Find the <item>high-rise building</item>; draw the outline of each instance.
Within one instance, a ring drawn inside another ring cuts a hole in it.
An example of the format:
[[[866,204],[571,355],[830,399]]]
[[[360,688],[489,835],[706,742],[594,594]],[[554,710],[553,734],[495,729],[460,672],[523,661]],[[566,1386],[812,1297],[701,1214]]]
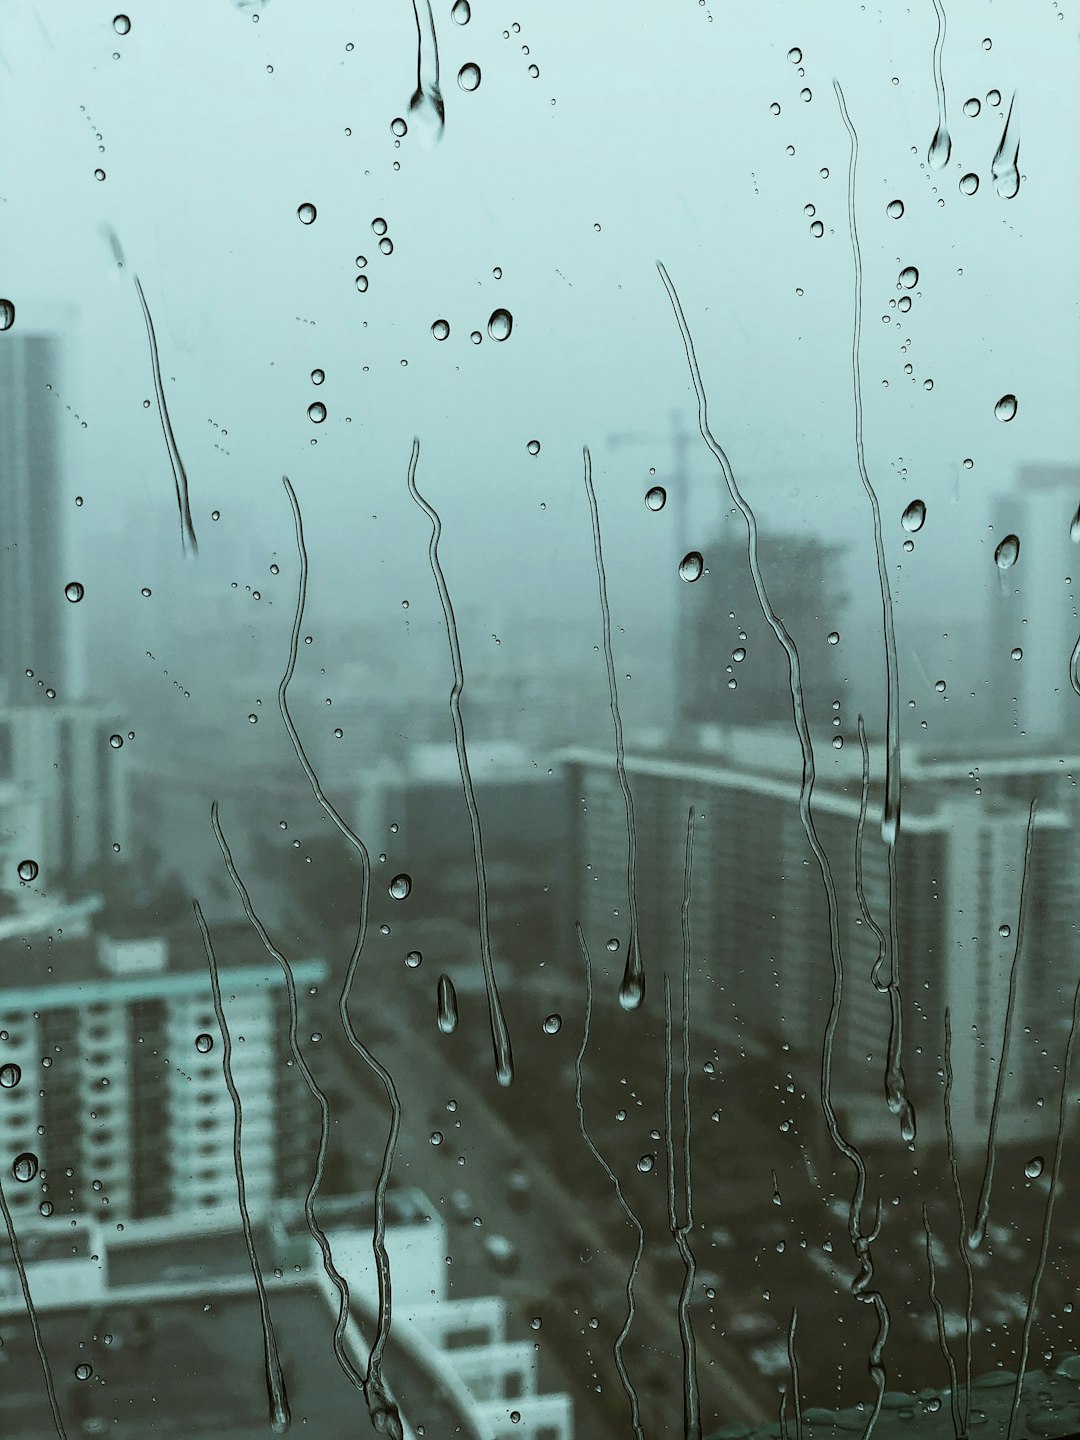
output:
[[[54,336],[20,327],[0,333],[0,613],[0,704],[14,703],[25,688],[28,668],[44,679],[46,684],[59,689],[65,679],[62,623],[65,577],[61,574],[60,465],[54,398],[47,388],[56,381],[58,344]]]
[[[49,913],[34,935],[9,923],[0,934],[0,1063],[6,1076],[0,1113],[0,1153],[9,1167],[16,1156],[29,1155],[34,1162],[3,1183],[16,1220],[37,1213],[99,1214],[104,1204],[114,1220],[209,1212],[235,1197],[232,1105],[221,1075],[221,1047],[205,953],[194,925],[183,940],[64,924],[66,916]],[[311,1100],[296,1070],[288,1065],[288,1007],[283,975],[248,926],[219,926],[214,936],[225,1008],[234,1041],[233,1073],[244,1104],[244,1161],[249,1200],[254,1207],[303,1191],[310,1176],[313,1157],[296,1143]],[[298,987],[318,984],[327,974],[323,961],[307,960],[292,965]]]

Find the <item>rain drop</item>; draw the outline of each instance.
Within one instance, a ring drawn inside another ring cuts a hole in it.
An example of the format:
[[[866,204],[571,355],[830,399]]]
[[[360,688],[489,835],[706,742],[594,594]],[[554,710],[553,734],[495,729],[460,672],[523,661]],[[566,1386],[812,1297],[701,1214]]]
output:
[[[325,379],[325,372],[321,369],[316,368],[310,374],[311,383],[317,386],[322,384]]]
[[[468,0],[456,0],[451,11],[451,18],[453,22],[461,26],[467,25],[471,17],[471,8]]]
[[[1075,543],[1080,543],[1080,508],[1079,506],[1070,524],[1070,539]]]
[[[798,65],[802,62],[803,56],[801,49],[797,47],[792,47],[787,53],[787,58],[791,64]]]
[[[831,631],[827,636],[827,641],[829,645],[837,645],[840,639],[840,635],[838,631]]]
[[[388,888],[392,898],[399,900],[407,898],[411,891],[412,885],[411,877],[405,873],[401,873],[393,877]]]
[[[377,217],[372,220],[371,225],[372,232],[377,236],[384,236],[387,232],[388,227],[387,222],[384,217]]]
[[[398,137],[404,137],[407,133],[407,124],[403,117],[396,117],[391,123],[391,130],[394,135]]]
[[[994,557],[996,565],[1003,570],[1011,568],[1017,561],[1020,550],[1020,540],[1015,534],[1009,534],[998,545],[995,550]]]
[[[650,1154],[642,1154],[637,1161],[637,1169],[642,1173],[648,1173],[653,1170],[655,1162],[654,1156]]]
[[[510,336],[513,323],[513,318],[509,311],[499,308],[492,312],[487,325],[488,334],[493,341],[504,341]]]
[[[458,73],[458,84],[463,91],[472,92],[478,88],[481,78],[480,67],[472,61],[462,66]]]
[[[977,97],[971,97],[964,102],[963,107],[964,113],[970,117],[977,117],[981,110],[981,103]]]
[[[560,1031],[562,1024],[562,1020],[560,1015],[554,1013],[547,1016],[543,1022],[543,1028],[545,1033],[553,1035]]]
[[[12,1165],[12,1173],[15,1179],[21,1183],[29,1183],[37,1175],[39,1166],[38,1158],[32,1152],[24,1152],[17,1156]]]
[[[356,276],[355,285],[358,292],[363,293],[367,291],[369,284],[369,280],[366,275],[362,274]]]
[[[405,965],[409,968],[415,969],[419,967],[422,962],[422,954],[418,951],[409,951],[405,957]]]
[[[14,323],[15,315],[15,308],[13,302],[8,299],[0,299],[0,331],[10,329]]]
[[[122,748],[123,744],[123,739],[121,735],[117,733],[115,733],[109,736],[109,743],[112,748],[117,749]]]
[[[320,402],[314,402],[307,408],[307,413],[310,420],[316,424],[322,423],[326,418],[327,413],[326,406]]]
[[[969,196],[975,194],[979,187],[979,176],[973,172],[969,172],[962,177],[959,182],[959,188],[962,193]]]
[[[919,273],[916,267],[912,266],[906,266],[901,271],[898,278],[898,285],[906,289],[914,288],[917,284],[919,279]]]
[[[689,583],[697,582],[703,572],[704,566],[703,557],[700,552],[692,551],[686,554],[679,564],[678,571],[680,578]]]
[[[527,451],[530,456],[535,456],[539,454],[541,449],[541,443],[536,439],[531,439],[527,444]]]
[[[1024,1170],[1025,1176],[1029,1179],[1036,1179],[1043,1173],[1044,1167],[1044,1160],[1042,1156],[1033,1156],[1025,1165]]]
[[[85,593],[83,585],[79,582],[75,581],[70,581],[65,587],[65,596],[68,601],[72,603],[79,603],[83,598]]]
[[[449,322],[444,319],[437,319],[431,326],[431,335],[438,341],[443,341],[448,338],[450,331],[450,327]]]
[[[1007,423],[1013,420],[1017,414],[1018,404],[1016,396],[1012,394],[1004,394],[996,403],[994,409],[995,418],[1002,423]]]
[[[1011,659],[1015,662],[1021,661],[1023,657],[1023,653],[1021,647],[1014,647],[1010,653]]]
[[[824,233],[824,228],[823,223],[819,220],[814,220],[810,226],[810,233],[815,238],[821,238]]]
[[[618,939],[612,936],[606,943],[606,947],[609,952],[614,953],[618,952],[620,947],[620,943]]]
[[[20,1082],[22,1073],[20,1065],[10,1062],[0,1066],[0,1087],[11,1089],[17,1087]]]
[[[84,1381],[90,1378],[93,1373],[92,1367],[89,1363],[83,1362],[76,1366],[74,1372],[76,1379]]]
[[[131,22],[128,16],[123,14],[118,14],[113,19],[112,23],[114,30],[117,34],[125,35],[129,33],[131,28]]]
[[[944,169],[948,163],[951,152],[951,138],[947,128],[943,123],[938,125],[931,142],[928,154],[928,162],[931,168],[937,170]]]
[[[213,1037],[207,1033],[200,1033],[195,1040],[195,1047],[198,1052],[204,1054],[209,1053],[213,1047]]]
[[[17,872],[21,881],[28,882],[32,881],[39,875],[39,867],[37,862],[32,859],[23,859],[18,863]]]
[[[445,1034],[452,1034],[457,1029],[459,1016],[456,992],[449,974],[442,973],[438,978],[437,987],[437,1021],[439,1029]]]
[[[654,486],[647,491],[645,497],[645,504],[647,508],[655,512],[664,508],[667,497],[666,490],[660,486]]]
[[[897,219],[901,218],[905,212],[905,208],[903,202],[899,199],[894,199],[888,203],[886,208],[887,214],[890,218]]]
[[[317,214],[316,207],[311,202],[304,202],[297,208],[297,215],[303,225],[309,225],[313,223]]]

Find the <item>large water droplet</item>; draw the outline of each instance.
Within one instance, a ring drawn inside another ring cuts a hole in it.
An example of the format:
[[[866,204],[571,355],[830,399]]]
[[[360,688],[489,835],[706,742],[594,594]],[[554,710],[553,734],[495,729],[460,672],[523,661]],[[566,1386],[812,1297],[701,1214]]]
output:
[[[33,1180],[38,1173],[39,1163],[37,1156],[30,1152],[24,1152],[16,1157],[12,1165],[12,1173],[15,1179],[21,1183],[27,1183]]]
[[[306,225],[312,224],[316,218],[317,213],[315,205],[309,202],[304,202],[298,208],[297,215],[301,222]]]
[[[83,1381],[87,1380],[92,1376],[93,1372],[92,1366],[88,1363],[82,1362],[75,1367],[74,1372],[76,1379]]]
[[[645,501],[647,508],[655,512],[664,508],[667,498],[666,490],[660,486],[653,486],[646,492]]]
[[[898,284],[905,289],[909,289],[913,288],[917,285],[919,278],[919,273],[917,268],[913,266],[906,266],[900,272],[898,278]]]
[[[71,603],[78,603],[83,599],[85,591],[83,586],[80,582],[72,581],[66,584],[64,593],[67,600]]]
[[[0,1067],[0,1087],[11,1089],[17,1087],[20,1082],[22,1074],[21,1068],[17,1063],[9,1062]]]
[[[1019,140],[1014,114],[1016,97],[1014,92],[1009,108],[1000,142],[993,158],[991,167],[996,192],[1002,199],[1014,199],[1020,189],[1020,177],[1018,168]]]
[[[450,331],[450,327],[449,322],[444,319],[438,319],[431,325],[431,333],[437,341],[443,341],[448,338]]]
[[[310,420],[316,424],[322,423],[326,418],[327,413],[326,406],[320,402],[314,402],[307,408],[307,413]]]
[[[1044,1168],[1044,1161],[1043,1157],[1037,1155],[1028,1160],[1024,1168],[1025,1176],[1030,1179],[1035,1179],[1042,1175]]]
[[[454,23],[462,26],[468,23],[471,17],[471,8],[468,0],[456,0],[451,10],[451,18]]]
[[[1017,414],[1018,404],[1016,396],[1010,393],[1002,396],[996,403],[994,409],[995,418],[1001,422],[1007,423],[1013,420]]]
[[[680,562],[678,569],[679,576],[688,583],[696,582],[703,573],[704,566],[703,557],[700,552],[692,551],[686,554]]]
[[[941,170],[947,165],[951,154],[951,138],[946,126],[943,122],[938,125],[931,142],[928,154],[928,163],[934,170]]]
[[[409,951],[405,957],[405,965],[409,968],[418,968],[422,962],[422,954],[418,951]]]
[[[209,1053],[213,1047],[213,1037],[207,1033],[200,1033],[195,1040],[195,1047],[198,1052],[204,1054]]]
[[[547,1016],[543,1022],[543,1029],[548,1034],[556,1034],[561,1030],[562,1022],[561,1016],[556,1013]]]
[[[920,499],[915,499],[907,506],[902,515],[901,522],[904,528],[911,533],[916,533],[923,527],[926,517],[926,504]]]
[[[119,34],[124,35],[130,32],[131,26],[130,18],[124,14],[117,14],[113,19],[112,24],[115,31]]]
[[[33,881],[37,876],[39,872],[39,867],[37,862],[32,859],[23,859],[18,863],[17,872],[21,881],[28,882]]]
[[[628,963],[618,994],[619,1004],[625,1010],[630,1011],[638,1009],[643,1002],[645,987],[644,977],[640,970],[634,971]]]
[[[405,120],[401,117],[395,117],[391,123],[391,130],[394,135],[399,138],[404,137],[407,133],[408,128]]]
[[[994,559],[997,566],[1003,570],[1011,568],[1017,562],[1020,551],[1020,539],[1014,534],[1009,534],[999,543],[995,550]]]
[[[11,300],[5,298],[0,300],[0,331],[7,330],[14,324],[15,316],[15,306]]]
[[[400,873],[391,880],[389,887],[389,893],[391,897],[400,900],[407,898],[411,891],[412,885],[411,877],[405,873]]]
[[[977,117],[981,110],[981,103],[977,97],[971,97],[964,102],[963,107],[964,113],[970,117]]]
[[[959,188],[962,193],[969,196],[974,195],[977,191],[979,187],[979,176],[973,172],[970,172],[961,177],[959,184]]]
[[[903,202],[899,199],[894,199],[888,203],[886,208],[889,218],[898,219],[904,215],[905,208]]]
[[[650,1154],[642,1154],[637,1161],[637,1169],[643,1173],[649,1173],[653,1170],[655,1162],[655,1157]]]
[[[458,73],[458,84],[463,91],[472,92],[477,89],[481,81],[481,73],[480,68],[475,62],[469,62],[462,66]]]
[[[790,63],[794,65],[798,65],[802,62],[803,54],[799,47],[791,47],[787,53],[787,57]]]
[[[487,325],[488,334],[493,341],[504,341],[510,336],[513,324],[513,317],[509,311],[501,307],[492,312]]]
[[[448,974],[443,973],[438,977],[437,988],[437,1021],[439,1029],[445,1034],[452,1034],[457,1029],[459,1017],[456,993],[452,980]]]

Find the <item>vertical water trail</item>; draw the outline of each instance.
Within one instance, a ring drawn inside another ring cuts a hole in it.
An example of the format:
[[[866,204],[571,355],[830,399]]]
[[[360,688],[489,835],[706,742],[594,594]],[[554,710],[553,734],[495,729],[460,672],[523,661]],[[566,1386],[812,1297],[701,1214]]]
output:
[[[1078,978],[1073,1000],[1071,1021],[1062,1066],[1062,1079],[1059,1103],[1059,1120],[1037,1264],[1033,1276],[1022,1333],[1021,1355],[1011,1409],[1007,1440],[1012,1440],[1023,1389],[1027,1359],[1039,1289],[1047,1260],[1053,1215],[1062,1159],[1069,1101],[1069,1080],[1076,1037],[1080,1020],[1080,978]]]
[[[19,1279],[27,1314],[45,1381],[53,1421],[59,1440],[68,1440],[60,1412],[53,1378],[30,1289],[13,1220],[1,1180],[0,1182],[0,1208],[3,1214],[9,1242]]]
[[[940,0],[933,0],[937,18],[937,29],[933,53],[933,68],[938,110],[937,127],[931,141],[928,154],[928,162],[933,169],[940,170],[947,166],[951,153],[951,139],[947,125],[945,90],[942,71],[942,55],[946,29],[946,16]]]
[[[856,833],[855,856],[855,886],[861,917],[876,938],[878,951],[871,973],[872,984],[879,991],[885,991],[889,987],[881,979],[881,971],[887,955],[887,942],[885,934],[870,911],[865,892],[863,862],[863,846],[869,801],[870,777],[869,752],[863,717],[860,712],[857,719],[862,761],[862,778],[860,804]]]
[[[935,1315],[939,1345],[946,1364],[950,1382],[950,1398],[954,1429],[956,1440],[961,1440],[962,1428],[957,1387],[957,1372],[948,1341],[944,1311],[937,1293],[936,1284],[936,1271],[931,1230],[925,1200],[922,1204],[922,1220],[924,1231],[928,1276],[929,1296]]]
[[[697,400],[699,431],[722,470],[730,498],[746,523],[749,566],[761,612],[787,656],[794,723],[803,759],[798,809],[803,829],[819,869],[827,903],[829,941],[833,975],[832,1004],[823,1040],[821,1082],[821,1103],[832,1142],[855,1168],[855,1187],[849,1212],[849,1237],[861,1265],[852,1287],[852,1295],[875,1305],[880,1327],[871,1353],[870,1368],[877,1395],[867,1428],[868,1435],[880,1409],[886,1379],[880,1357],[888,1327],[888,1314],[881,1297],[868,1289],[873,1270],[869,1252],[870,1239],[861,1233],[861,1210],[865,1193],[865,1168],[860,1153],[841,1134],[831,1099],[831,1069],[834,1037],[839,1017],[843,983],[843,963],[840,944],[837,897],[831,866],[817,833],[811,808],[816,771],[802,688],[800,659],[794,640],[769,601],[759,563],[757,520],[739,488],[730,461],[709,427],[705,390],[691,335],[678,295],[662,262],[656,263],[676,316]]]
[[[682,1089],[683,1165],[683,1223],[674,1225],[673,1235],[684,1265],[685,1274],[679,1302],[679,1324],[684,1363],[684,1440],[700,1440],[701,1429],[696,1347],[689,1307],[697,1272],[696,1257],[688,1239],[693,1226],[691,1147],[690,1058],[691,945],[690,913],[695,815],[691,805],[688,809],[682,900],[680,909],[682,937],[681,1066]],[[675,1221],[673,1174],[671,1163],[671,1088],[669,1075],[667,1094],[669,1148],[669,1219]],[[671,1044],[670,1023],[667,1031],[669,1051]]]
[[[579,922],[575,922],[575,929],[585,968],[586,994],[582,1042],[575,1059],[575,1097],[581,1135],[587,1147],[611,1183],[619,1206],[637,1233],[637,1247],[628,1275],[626,1287],[627,1307],[626,1319],[613,1345],[613,1360],[630,1407],[630,1421],[636,1440],[643,1440],[644,1434],[641,1423],[638,1396],[629,1376],[622,1353],[635,1317],[634,1285],[644,1249],[644,1233],[642,1225],[626,1200],[618,1177],[594,1143],[587,1129],[582,1094],[582,1066],[590,1035],[593,995],[591,961],[589,951]]]
[[[992,161],[992,174],[996,192],[1001,198],[1012,199],[1017,195],[1020,185],[1020,177],[1018,167],[1019,142],[1013,118],[1017,94],[1013,93],[1000,141]]]
[[[803,1440],[803,1429],[800,1390],[799,1373],[795,1344],[797,1321],[797,1307],[793,1306],[787,1337],[787,1348],[789,1365],[791,1376],[795,1418],[796,1440]]]
[[[848,176],[848,220],[853,259],[853,296],[852,365],[856,457],[860,478],[871,507],[876,561],[882,605],[887,695],[885,797],[881,832],[888,856],[889,981],[890,1025],[884,1082],[889,1111],[899,1116],[902,1137],[909,1143],[915,1140],[917,1118],[907,1093],[902,1063],[903,1023],[899,968],[899,943],[896,907],[896,872],[895,849],[900,829],[901,787],[897,654],[893,605],[885,557],[880,505],[867,469],[864,444],[861,375],[862,267],[856,220],[855,199],[858,141],[840,85],[834,80],[834,88],[850,144]]]
[[[616,772],[624,804],[627,832],[627,878],[629,925],[627,955],[619,995],[620,1002],[625,1009],[636,1009],[643,1002],[645,991],[645,971],[640,952],[636,885],[637,837],[633,798],[625,767],[625,748],[611,637],[611,619],[602,549],[598,507],[592,476],[591,456],[588,447],[583,447],[585,486],[589,505],[602,620],[603,649],[609,690],[609,701],[614,730]]]
[[[366,938],[370,890],[370,857],[364,842],[344,820],[326,795],[307,755],[288,706],[288,688],[295,672],[306,599],[309,565],[301,513],[295,492],[287,476],[281,477],[291,506],[300,566],[300,575],[286,667],[278,689],[279,711],[295,753],[319,806],[357,853],[361,868],[361,891],[356,934],[338,1001],[339,1020],[350,1046],[378,1078],[387,1097],[391,1117],[374,1192],[374,1218],[372,1242],[378,1285],[378,1313],[375,1338],[369,1358],[364,1393],[372,1415],[385,1414],[391,1427],[396,1412],[381,1381],[381,1362],[390,1331],[392,1315],[392,1290],[390,1264],[385,1244],[386,1197],[401,1124],[401,1104],[391,1074],[356,1034],[350,1011],[351,995]]]
[[[417,33],[417,83],[409,105],[410,113],[424,125],[428,141],[439,140],[445,123],[445,108],[440,87],[440,71],[437,38],[430,0],[412,0]]]
[[[343,1340],[349,1316],[349,1294],[347,1285],[334,1264],[328,1240],[315,1215],[314,1203],[323,1178],[329,1135],[329,1102],[314,1077],[299,1044],[298,1032],[299,1016],[297,993],[291,966],[283,953],[273,942],[253,907],[248,891],[237,869],[221,827],[216,800],[211,809],[212,826],[229,875],[249,921],[267,952],[278,963],[284,977],[289,1010],[288,1040],[291,1055],[320,1111],[320,1136],[315,1172],[305,1198],[305,1217],[309,1232],[319,1246],[324,1268],[339,1295],[339,1313],[333,1342],[339,1364],[352,1383],[362,1390],[373,1423],[399,1440],[403,1433],[397,1410],[387,1391],[381,1375],[381,1350],[377,1355],[373,1344],[368,1360],[366,1376],[361,1378],[345,1354]],[[387,1333],[390,1325],[390,1295],[380,1287],[380,1325],[384,1320]]]
[[[789,1440],[789,1432],[787,1422],[787,1389],[782,1384],[779,1388],[780,1397],[778,1411],[778,1426],[781,1440]]]
[[[1079,636],[1070,655],[1069,668],[1069,677],[1071,686],[1075,693],[1080,697],[1080,638]]]
[[[257,1294],[264,1345],[264,1363],[271,1424],[274,1433],[283,1434],[290,1428],[291,1417],[268,1298],[254,1243],[253,1231],[247,1200],[242,1155],[242,1136],[243,1120],[241,1100],[232,1071],[232,1039],[223,1006],[217,962],[211,936],[198,901],[193,899],[193,908],[200,931],[209,969],[214,1007],[223,1048],[222,1062],[224,1078],[233,1107],[233,1154],[238,1203],[246,1247]]]
[[[951,1102],[953,1081],[951,1014],[947,1005],[944,1014],[944,1113],[948,1159],[958,1212],[958,1248],[966,1279],[965,1338],[966,1346],[965,1373],[965,1398],[961,1433],[967,1436],[971,1411],[973,1307],[974,1297],[974,1277],[971,1256],[968,1244],[966,1212],[959,1174],[952,1118]]]
[[[182,543],[194,553],[198,553],[198,545],[190,510],[187,475],[179,451],[169,416],[161,371],[157,340],[152,318],[139,278],[135,274],[134,282],[142,310],[148,337],[157,407],[173,475],[181,526]]]
[[[464,687],[462,659],[456,621],[438,550],[442,527],[439,515],[419,491],[415,480],[420,450],[419,440],[414,438],[408,467],[407,484],[411,496],[430,521],[432,527],[428,555],[445,622],[454,676],[450,696],[450,708],[459,768],[471,829],[478,899],[479,938],[498,1082],[503,1086],[511,1085],[514,1073],[511,1043],[499,996],[491,952],[489,924],[486,873],[480,820],[468,758],[460,703]]]
[[[1019,963],[1023,947],[1026,924],[1028,881],[1037,803],[1037,798],[1033,798],[1030,804],[1026,831],[1020,894],[1013,958],[1011,963],[1002,1041],[989,1124],[985,1165],[981,1188],[968,1242],[973,1247],[980,1245],[985,1235],[990,1204],[996,1156],[996,1137],[1001,1099],[1006,1076],[1016,998]]]

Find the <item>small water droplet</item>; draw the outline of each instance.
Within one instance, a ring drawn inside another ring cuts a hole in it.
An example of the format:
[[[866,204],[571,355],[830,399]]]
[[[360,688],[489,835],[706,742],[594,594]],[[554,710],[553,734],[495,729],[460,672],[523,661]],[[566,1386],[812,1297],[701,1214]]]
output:
[[[653,486],[646,492],[645,499],[645,503],[647,508],[655,512],[664,508],[667,498],[666,490],[660,486]]]
[[[990,37],[985,37],[982,42],[982,46],[984,50],[989,51],[992,47],[992,41]]]
[[[14,323],[15,317],[15,307],[12,301],[6,298],[0,300],[0,331],[10,329]]]
[[[562,1024],[561,1016],[556,1013],[547,1016],[543,1022],[543,1029],[548,1034],[556,1034],[561,1030]]]
[[[1016,396],[1010,393],[1002,396],[996,403],[994,409],[995,418],[1003,423],[1011,422],[1017,414],[1018,404]]]
[[[655,1162],[655,1157],[650,1154],[642,1154],[637,1161],[637,1169],[642,1173],[648,1173],[653,1170]]]
[[[83,586],[80,582],[72,581],[65,586],[65,596],[68,601],[72,603],[78,603],[83,599],[85,591]]]
[[[109,743],[112,748],[117,749],[121,748],[124,742],[122,737],[119,733],[115,733],[109,736]]]
[[[809,103],[812,98],[812,91],[807,87],[805,87],[800,90],[800,99],[805,103]]]
[[[928,154],[928,163],[932,169],[941,170],[947,165],[951,154],[951,138],[947,128],[944,123],[939,123],[931,142]]]
[[[422,964],[422,954],[418,951],[409,951],[405,957],[405,965],[409,968],[416,969]]]
[[[1001,103],[1001,92],[995,88],[988,91],[986,95],[986,103],[992,107],[998,107]]]
[[[481,331],[475,330],[470,333],[470,340],[475,345],[479,345],[482,341]]]
[[[408,897],[411,892],[412,884],[411,877],[405,873],[401,873],[393,877],[388,888],[391,897],[400,900]]]
[[[998,926],[998,933],[1001,938],[1009,938],[1011,934],[1011,925],[1004,923]]]
[[[606,947],[609,952],[614,953],[618,952],[620,945],[618,938],[612,936],[606,943]]]
[[[510,336],[513,324],[513,317],[509,311],[499,307],[490,314],[487,326],[488,334],[493,341],[504,341]]]
[[[316,218],[317,213],[315,205],[309,202],[304,202],[297,208],[297,215],[303,225],[309,225],[313,223]]]
[[[393,134],[398,137],[404,137],[407,133],[408,128],[405,120],[401,117],[395,117],[391,123],[391,129]]]
[[[379,237],[383,236],[387,233],[388,227],[387,221],[383,217],[379,216],[374,218],[371,223],[371,229],[374,234]]]
[[[798,65],[802,62],[803,54],[799,47],[791,47],[787,53],[787,58],[790,63],[794,65]]]
[[[898,278],[898,283],[902,288],[911,289],[917,285],[919,278],[919,272],[917,268],[913,266],[906,266],[900,272]]]
[[[811,235],[815,238],[822,238],[824,231],[823,221],[818,220],[814,220],[809,227]]]
[[[905,212],[905,208],[903,203],[899,198],[891,200],[886,207],[887,214],[890,218],[897,219],[901,218]]]
[[[443,1133],[435,1129],[429,1136],[429,1142],[434,1148],[442,1145],[444,1138]]]
[[[481,80],[481,73],[480,68],[475,62],[469,62],[462,66],[458,73],[458,84],[463,91],[472,92],[478,88]]]
[[[438,978],[437,987],[437,1021],[439,1029],[445,1034],[452,1034],[457,1029],[459,1016],[456,992],[449,974],[442,973]]]
[[[39,1163],[37,1156],[30,1152],[24,1152],[17,1156],[12,1165],[12,1173],[15,1179],[21,1183],[27,1183],[33,1180],[38,1173]]]
[[[11,1089],[17,1087],[20,1082],[22,1073],[21,1068],[17,1063],[9,1062],[0,1067],[0,1087]]]
[[[39,875],[39,867],[37,862],[32,859],[23,859],[18,863],[17,872],[20,879],[25,882],[31,882]]]
[[[316,424],[322,423],[326,418],[327,413],[326,406],[320,402],[314,402],[308,406],[307,413],[310,420]]]
[[[964,102],[963,107],[964,113],[970,117],[976,117],[980,114],[981,108],[981,103],[977,97],[971,97]]]
[[[393,242],[388,236],[384,236],[378,242],[380,252],[387,256],[393,253]]]
[[[369,286],[369,280],[366,275],[362,274],[356,276],[355,283],[356,289],[361,293],[366,292]]]
[[[106,172],[100,168],[96,168],[94,171],[94,176],[97,181],[102,182],[106,179]]]
[[[437,319],[431,326],[431,335],[438,341],[443,341],[447,339],[450,333],[450,327],[449,322],[444,319]]]
[[[974,195],[977,191],[979,187],[979,176],[973,172],[970,172],[961,177],[959,184],[959,188],[962,193],[969,196]]]
[[[78,1380],[84,1381],[90,1378],[93,1373],[92,1367],[89,1363],[83,1362],[75,1366],[74,1375]]]
[[[536,439],[531,439],[527,444],[527,451],[530,456],[535,456],[539,454],[541,449],[541,443]]]
[[[1022,660],[1023,656],[1023,650],[1019,647],[1014,647],[1010,653],[1012,660],[1018,662]]]
[[[131,22],[129,17],[124,14],[117,14],[113,19],[112,24],[115,32],[122,35],[129,34],[131,27]]]
[[[325,382],[325,373],[322,369],[316,368],[310,372],[311,383],[317,386]]]
[[[745,648],[741,646],[735,649],[732,653],[732,660],[736,663],[740,663],[744,661],[747,653]]]
[[[258,724],[258,718],[256,714],[250,713],[248,717],[250,724]]]
[[[939,679],[934,684],[934,688],[937,693],[945,693],[947,687],[944,679]]]
[[[679,563],[678,572],[681,579],[688,583],[695,583],[703,573],[704,567],[703,557],[700,552],[690,550]]]
[[[827,638],[828,645],[838,645],[840,638],[839,632],[834,630],[828,633]]]
[[[451,11],[451,18],[453,22],[461,26],[467,25],[471,17],[471,8],[468,0],[456,0]]]
[[[1035,1179],[1042,1175],[1044,1168],[1044,1161],[1043,1156],[1032,1156],[1025,1165],[1024,1170],[1025,1176],[1029,1179]]]

